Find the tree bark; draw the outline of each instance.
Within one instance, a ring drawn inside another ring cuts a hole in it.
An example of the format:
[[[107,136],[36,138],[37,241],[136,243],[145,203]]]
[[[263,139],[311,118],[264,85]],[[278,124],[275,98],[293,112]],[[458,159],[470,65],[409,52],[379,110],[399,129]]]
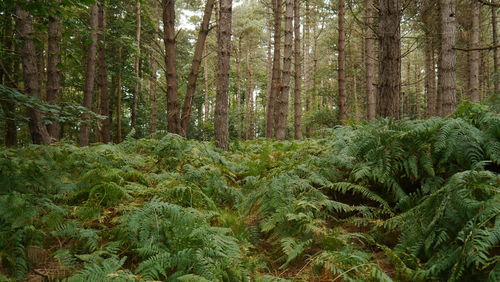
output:
[[[375,49],[376,39],[376,35],[373,29],[374,27],[375,9],[374,5],[373,0],[366,0],[365,15],[365,50],[365,87],[367,103],[367,116],[368,120],[375,118],[376,114],[376,83],[374,75],[375,75],[376,54]]]
[[[116,90],[116,125],[117,123],[116,132],[116,143],[121,143],[122,141],[122,68],[119,68],[118,73],[117,85]],[[118,60],[121,64],[122,60],[122,47],[119,47],[118,52]]]
[[[500,63],[500,53],[499,48],[495,48],[494,51],[494,87],[495,91],[494,94],[496,95],[500,95],[500,75],[499,71]],[[493,45],[498,45],[498,35],[497,16],[497,12],[496,7],[492,7],[491,9],[492,17],[492,29]]]
[[[139,97],[141,89],[140,65],[141,51],[141,32],[142,28],[141,1],[137,0],[136,5],[136,47],[137,49],[135,55],[134,71],[135,75],[135,87],[134,87],[131,111],[131,127],[136,130],[136,134],[138,133],[137,122],[137,117]]]
[[[272,71],[272,76],[271,89],[269,97],[267,104],[266,123],[266,137],[270,138],[274,137],[275,119],[275,108],[278,97],[278,94],[280,90],[281,74],[280,70],[281,68],[280,64],[281,52],[281,0],[273,0],[274,28],[274,49]]]
[[[167,91],[167,128],[168,132],[178,134],[180,125],[179,118],[179,109],[177,88],[176,67],[176,45],[175,22],[175,0],[163,0],[163,13],[164,35],[164,40],[166,52],[165,61],[166,69]]]
[[[456,106],[456,52],[453,48],[456,41],[456,28],[455,5],[453,0],[440,0],[440,20],[441,30],[440,63],[440,68],[439,85],[442,105],[440,115],[445,116],[451,114],[454,110]]]
[[[384,117],[392,117],[398,119],[400,118],[400,102],[401,76],[400,21],[400,0],[379,0],[379,39],[380,44],[379,53],[379,68],[378,72],[379,76],[377,104],[377,115]]]
[[[229,77],[231,42],[232,10],[232,0],[220,0],[219,5],[219,22],[217,26],[218,61],[217,68],[216,104],[215,111],[215,139],[217,147],[225,150],[229,149],[228,113],[228,99]]]
[[[7,147],[11,146],[15,146],[17,143],[17,125],[15,117],[16,108],[14,102],[5,101],[1,101],[1,105],[5,115],[5,128],[4,143]],[[0,70],[1,75],[0,78],[3,84],[9,87],[14,88],[16,87],[16,83],[13,79],[11,75],[14,71],[14,61],[11,56],[5,56],[1,58],[3,66]],[[13,36],[14,34],[12,20],[12,15],[10,11],[6,11],[4,15],[4,41],[3,43],[6,50],[13,50],[14,44]]]
[[[110,129],[110,114],[109,105],[108,82],[107,72],[105,35],[106,29],[106,21],[105,12],[102,2],[99,8],[98,19],[98,26],[99,30],[98,39],[98,60],[99,68],[98,79],[97,83],[99,88],[100,108],[100,114],[107,117],[101,123],[101,140],[103,143],[107,143],[111,142]]]
[[[236,80],[235,84],[236,90],[236,95],[235,99],[236,111],[235,126],[237,133],[237,139],[241,139],[242,134],[241,136],[242,127],[241,118],[242,116],[241,109],[241,60],[242,52],[241,47],[242,38],[241,36],[237,39],[238,41],[238,46],[236,52],[235,60],[236,68]]]
[[[277,140],[282,140],[286,139],[287,122],[288,118],[288,110],[291,75],[290,74],[292,61],[293,43],[293,0],[286,0],[285,4],[285,8],[284,51],[283,63],[282,78],[282,82],[283,86],[278,93],[279,95],[277,100],[278,104],[277,112],[278,114],[276,136]]]
[[[347,119],[346,103],[347,99],[346,88],[345,57],[345,0],[339,0],[338,3],[338,92],[338,121],[341,123]]]
[[[83,101],[82,105],[90,110],[92,106],[92,97],[94,88],[96,63],[97,43],[98,14],[98,8],[96,5],[92,5],[90,9],[91,44],[88,46],[87,56],[87,60],[85,76],[84,93]],[[88,146],[89,142],[89,125],[87,120],[83,120],[80,127],[80,132],[78,138],[78,144],[81,146]],[[88,114],[84,114],[83,117],[84,119],[88,119]]]
[[[255,86],[254,83],[254,78],[253,63],[250,59],[252,52],[250,50],[246,57],[246,62],[248,75],[247,86],[246,115],[246,126],[245,137],[248,141],[255,138],[254,110],[254,99],[253,95]]]
[[[60,71],[58,67],[60,63],[60,42],[61,38],[60,21],[59,17],[55,14],[48,25],[48,38],[47,71],[47,101],[52,104],[56,105],[59,104],[61,90],[60,81]],[[60,136],[60,129],[58,121],[52,120],[47,128],[52,140],[57,141]],[[61,0],[53,0],[54,4],[59,4]]]
[[[191,67],[191,69],[188,80],[187,88],[182,111],[181,124],[181,132],[183,136],[187,136],[189,126],[192,107],[192,102],[194,97],[199,71],[201,65],[203,52],[205,47],[205,43],[207,36],[209,32],[209,28],[210,20],[215,1],[216,0],[207,0],[205,7],[203,18],[200,28]]]
[[[435,64],[434,55],[434,51],[432,38],[427,37],[431,34],[427,34],[426,38],[425,47],[425,89],[427,100],[427,116],[430,117],[435,116],[437,113],[436,109],[437,99],[436,86],[435,88],[436,82]]]
[[[24,80],[24,86],[26,94],[36,98],[40,98],[40,83],[38,70],[37,68],[36,51],[33,39],[33,33],[34,31],[31,16],[27,11],[23,10],[19,4],[16,6],[17,26],[17,32],[22,45],[21,46],[21,56]],[[33,144],[50,144],[51,139],[46,127],[43,123],[43,119],[41,114],[33,108],[29,108],[27,112],[29,120],[29,128]]]
[[[470,97],[472,102],[479,103],[480,101],[479,78],[480,52],[479,50],[475,50],[468,53],[469,65],[469,91]],[[471,15],[471,19],[470,48],[478,48],[480,41],[480,12],[481,4],[477,1],[471,1]]]
[[[151,112],[151,122],[150,133],[153,133],[157,131],[158,120],[158,116],[157,91],[157,63],[155,58],[154,57],[153,52],[151,55],[151,67],[150,88]]]
[[[295,84],[294,93],[294,137],[297,141],[302,139],[302,104],[301,100],[302,78],[302,70],[301,66],[302,62],[301,47],[301,36],[300,29],[301,25],[300,20],[300,10],[301,0],[294,0],[294,53],[294,72],[295,70],[294,79]]]
[[[209,94],[209,81],[208,62],[208,56],[206,53],[204,61],[204,74],[205,86],[204,109],[204,121],[207,122],[208,122],[209,118],[210,107]],[[207,53],[206,51],[204,52]]]

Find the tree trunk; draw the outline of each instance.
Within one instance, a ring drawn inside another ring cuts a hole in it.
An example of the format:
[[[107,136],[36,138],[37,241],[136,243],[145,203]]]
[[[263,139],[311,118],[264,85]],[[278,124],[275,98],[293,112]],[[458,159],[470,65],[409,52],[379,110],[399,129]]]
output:
[[[181,124],[181,132],[183,136],[187,136],[189,126],[192,107],[192,103],[195,93],[198,76],[202,60],[203,51],[205,47],[205,43],[207,36],[209,32],[209,28],[210,20],[215,1],[216,0],[207,0],[205,7],[203,18],[200,28],[193,57],[190,74],[189,75],[187,88],[182,111]]]
[[[21,48],[21,53],[24,81],[25,94],[36,98],[40,98],[40,84],[39,75],[37,67],[36,55],[36,51],[33,39],[33,28],[31,16],[28,12],[22,9],[18,3],[16,8],[17,24],[17,33],[22,43]],[[51,139],[46,127],[43,123],[42,115],[33,108],[29,108],[27,112],[29,119],[29,128],[33,144],[50,144]]]
[[[136,134],[138,133],[137,122],[137,117],[139,97],[141,89],[140,67],[141,49],[141,31],[142,27],[141,8],[141,2],[138,0],[136,3],[136,50],[134,67],[135,79],[135,85],[133,93],[131,109],[131,128],[136,130]]]
[[[5,115],[5,128],[4,143],[7,147],[11,146],[15,146],[17,143],[17,125],[15,117],[16,108],[14,102],[5,101],[1,101],[1,105]],[[12,56],[5,56],[0,59],[4,67],[0,69],[1,76],[0,77],[1,83],[9,87],[14,88],[16,87],[16,83],[12,77],[14,66],[14,61],[12,60]],[[14,34],[12,20],[12,15],[10,11],[4,13],[4,41],[3,43],[6,50],[13,50],[14,44],[13,36]]]
[[[303,46],[304,50],[303,54],[304,60],[303,58],[304,66],[304,88],[305,104],[305,108],[306,112],[312,111],[311,102],[311,95],[310,91],[311,87],[310,88],[311,82],[311,72],[310,68],[311,64],[311,56],[310,52],[311,46],[311,38],[310,34],[311,24],[310,6],[310,1],[305,1],[304,29],[304,42]],[[311,124],[307,124],[305,131],[307,137],[310,137],[312,133],[312,128]]]
[[[48,38],[47,71],[47,101],[52,104],[57,105],[59,102],[61,90],[60,81],[60,72],[58,66],[60,63],[60,42],[61,38],[60,23],[60,19],[55,15],[48,25]],[[47,128],[52,140],[57,141],[59,138],[60,130],[58,121],[52,120]],[[53,2],[58,5],[61,0],[54,0]]]
[[[499,48],[495,48],[494,51],[494,79],[494,95],[500,95],[500,74],[499,70],[500,64],[500,52]],[[497,15],[497,11],[496,7],[491,7],[492,11],[492,28],[493,46],[498,46],[498,36]]]
[[[400,114],[401,67],[400,30],[400,0],[380,0],[379,5],[379,39],[380,44],[379,53],[379,68],[378,72],[379,76],[377,104],[377,115],[384,117],[393,117],[399,120]]]
[[[102,5],[99,7],[98,24],[99,29],[98,40],[98,62],[99,68],[98,79],[97,83],[99,88],[100,108],[100,114],[107,117],[101,122],[101,141],[104,143],[108,143],[111,141],[110,132],[110,113],[109,106],[108,83],[107,73],[106,54],[105,34],[106,28],[106,20],[104,7]]]
[[[116,90],[116,125],[117,123],[116,132],[116,143],[121,143],[122,141],[122,68],[119,68],[118,73],[117,85]],[[122,63],[122,47],[119,47],[118,52],[118,62]]]
[[[248,75],[247,86],[246,115],[246,127],[245,136],[247,140],[255,139],[254,109],[254,99],[253,95],[255,86],[254,84],[254,80],[253,61],[249,60],[252,55],[252,50],[246,55],[246,62]]]
[[[88,48],[87,55],[87,60],[85,76],[84,93],[83,102],[83,106],[90,110],[92,106],[92,98],[94,86],[96,62],[97,44],[98,13],[98,7],[95,5],[91,5],[90,10],[91,42]],[[78,144],[81,146],[88,146],[89,142],[89,125],[87,120],[81,121],[80,132],[78,138]],[[84,114],[83,116],[84,120],[89,118],[88,114]]]
[[[479,103],[480,101],[480,92],[479,88],[480,84],[479,78],[480,52],[479,50],[475,50],[468,53],[469,65],[469,91],[470,97],[472,102]],[[470,43],[469,48],[478,48],[480,41],[480,14],[481,4],[477,1],[471,1],[471,11],[471,24]]]
[[[440,56],[440,70],[439,85],[442,103],[442,109],[440,113],[443,116],[449,115],[454,111],[456,104],[456,51],[452,48],[455,46],[456,38],[456,28],[455,5],[453,0],[440,0],[441,37]]]
[[[435,61],[434,58],[434,50],[432,38],[430,33],[426,32],[425,47],[425,89],[427,100],[427,117],[431,117],[436,115],[437,94],[435,86],[436,84]]]
[[[346,84],[345,61],[345,0],[339,0],[338,3],[338,92],[338,121],[341,123],[347,119],[346,108],[347,95],[346,92]]]
[[[151,67],[150,88],[151,112],[151,123],[150,132],[153,133],[157,131],[158,118],[157,89],[157,63],[152,51],[151,56]]]
[[[209,82],[208,63],[208,54],[205,55],[204,64],[204,72],[205,86],[204,109],[204,121],[207,122],[208,122],[209,118],[210,107],[209,94]]]
[[[291,77],[290,73],[292,61],[293,43],[293,0],[286,0],[285,4],[286,8],[285,12],[284,47],[284,52],[282,76],[282,81],[283,87],[282,87],[277,100],[278,104],[277,112],[278,114],[276,136],[278,140],[282,140],[286,139],[286,134],[288,115],[288,110],[290,87],[290,83]]]
[[[375,28],[374,26],[375,10],[373,0],[366,0],[365,15],[365,50],[364,57],[365,55],[365,87],[367,103],[367,116],[368,120],[373,119],[376,115],[376,83],[374,75],[375,75],[376,54],[375,49],[376,39],[376,35],[373,29]]]
[[[242,52],[241,47],[242,37],[238,37],[238,45],[235,58],[236,70],[236,81],[235,85],[236,89],[236,98],[235,96],[236,111],[235,126],[237,133],[237,139],[241,139],[242,134],[241,136],[242,127],[241,118],[242,116],[241,109],[241,60]]]
[[[267,105],[266,124],[266,137],[270,138],[274,137],[275,119],[275,109],[276,103],[278,99],[278,94],[280,90],[281,75],[280,71],[281,45],[281,0],[273,0],[274,28],[274,50],[272,70],[272,75],[271,90],[268,101]]]
[[[301,36],[300,29],[301,25],[300,20],[300,10],[301,0],[294,0],[294,53],[294,72],[295,70],[294,79],[295,84],[294,93],[294,137],[297,141],[302,139],[302,106],[301,99],[302,77],[302,71],[301,66],[302,62],[301,49]]]
[[[215,139],[217,147],[225,150],[229,149],[228,113],[228,99],[229,77],[231,42],[232,10],[232,0],[220,0],[219,21],[217,28],[218,61],[217,68],[216,104],[215,111]]]
[[[176,67],[176,45],[175,22],[175,0],[163,0],[163,14],[164,34],[164,38],[166,53],[165,59],[167,87],[167,128],[168,132],[178,134],[180,125],[179,120],[179,109],[177,88]]]

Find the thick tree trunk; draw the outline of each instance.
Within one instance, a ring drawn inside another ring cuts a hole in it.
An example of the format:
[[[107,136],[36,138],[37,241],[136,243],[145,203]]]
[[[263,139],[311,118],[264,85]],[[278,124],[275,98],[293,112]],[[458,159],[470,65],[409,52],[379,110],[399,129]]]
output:
[[[375,49],[376,39],[376,35],[373,29],[374,29],[375,8],[374,5],[373,0],[366,0],[365,15],[365,50],[364,54],[365,70],[365,86],[367,106],[367,116],[368,120],[373,119],[376,115],[376,87],[375,74],[376,54]]]
[[[181,132],[183,136],[187,136],[189,126],[193,100],[196,88],[200,66],[201,66],[203,51],[205,47],[205,43],[207,36],[209,32],[209,28],[210,20],[215,1],[216,0],[207,0],[205,7],[203,18],[200,28],[193,57],[190,74],[189,75],[187,88],[182,111],[181,124],[182,131]]]
[[[25,93],[36,98],[40,98],[40,84],[39,75],[37,67],[36,55],[36,51],[33,39],[33,29],[32,20],[30,14],[19,6],[16,7],[17,25],[17,32],[22,45],[21,46],[21,55],[23,71]],[[32,142],[36,144],[50,144],[51,139],[46,127],[43,123],[42,115],[33,108],[29,108],[27,113],[29,118],[29,126]]]
[[[380,44],[379,53],[379,68],[378,73],[379,81],[378,86],[377,109],[377,115],[384,117],[393,117],[399,120],[400,114],[400,101],[401,79],[401,51],[400,47],[401,43],[400,32],[400,0],[379,0],[379,39]]]
[[[468,52],[469,66],[469,92],[471,101],[478,103],[480,102],[480,88],[479,90],[480,83],[479,79],[480,63],[480,51],[478,50]],[[471,24],[470,43],[469,48],[478,48],[480,41],[480,14],[481,4],[477,1],[471,1],[471,11],[470,9],[471,15]]]
[[[494,77],[493,75],[494,83],[494,95],[500,95],[500,48],[495,48],[494,51]],[[499,42],[498,41],[498,36],[497,15],[497,11],[496,7],[491,7],[492,17],[492,28],[493,46],[498,46]]]
[[[346,100],[347,102],[346,85],[345,60],[345,0],[339,0],[338,3],[338,92],[338,121],[342,123],[343,121],[347,119]]]
[[[47,66],[47,101],[52,104],[58,105],[61,91],[60,80],[60,72],[58,66],[60,63],[60,42],[61,38],[60,21],[56,14],[48,25],[48,43]],[[47,128],[52,140],[57,141],[60,136],[59,122],[53,119]],[[56,4],[60,3],[60,0],[52,1]]]
[[[229,77],[231,42],[232,10],[232,0],[220,0],[219,21],[217,28],[218,61],[217,68],[216,104],[215,109],[215,139],[217,147],[225,150],[229,149],[228,113],[228,99]]]
[[[294,0],[294,66],[294,72],[295,70],[294,79],[295,84],[294,93],[294,137],[297,141],[302,139],[302,104],[301,100],[302,78],[302,70],[301,66],[302,62],[301,47],[301,34],[300,29],[301,25],[300,20],[300,10],[301,0]]]
[[[281,68],[280,64],[281,52],[281,0],[273,0],[274,28],[274,50],[272,70],[272,75],[271,90],[267,104],[266,123],[266,137],[270,138],[274,137],[275,119],[275,111],[276,105],[281,87],[281,74],[280,70]]]
[[[164,34],[164,38],[166,53],[165,59],[167,87],[167,128],[168,132],[178,134],[180,125],[179,118],[179,109],[177,88],[176,67],[176,45],[175,22],[175,0],[163,0],[163,14]]]
[[[98,7],[94,4],[90,9],[91,42],[88,47],[87,56],[87,60],[85,76],[84,93],[83,101],[82,105],[90,110],[92,106],[92,97],[94,88],[96,63],[97,43],[98,14]],[[81,124],[80,128],[80,132],[78,138],[78,144],[81,146],[88,146],[89,142],[89,125],[87,120],[84,120]],[[83,117],[84,119],[88,119],[88,114],[84,114]]]
[[[277,123],[276,138],[280,140],[286,139],[286,134],[288,115],[288,110],[290,87],[291,76],[290,74],[291,70],[293,46],[293,0],[286,0],[285,4],[286,8],[285,10],[284,49],[282,80],[283,87],[282,87],[277,100],[278,104],[277,112],[278,116]]]
[[[141,37],[142,23],[141,6],[141,2],[138,0],[136,3],[136,46],[137,50],[136,50],[134,67],[135,77],[135,87],[134,87],[132,103],[131,108],[131,127],[136,130],[136,134],[138,133],[137,122],[137,117],[139,97],[141,89],[140,65],[141,51]]]
[[[452,48],[455,46],[456,38],[456,28],[455,5],[453,0],[440,0],[441,37],[440,56],[440,72],[439,83],[442,105],[441,104],[442,109],[440,113],[442,116],[446,116],[452,113],[456,106],[456,51]]]
[[[107,143],[111,142],[110,130],[111,124],[109,105],[108,84],[107,72],[106,53],[105,35],[106,27],[106,20],[104,7],[102,5],[99,7],[98,24],[99,31],[98,38],[98,60],[99,70],[97,83],[99,88],[100,108],[100,114],[107,117],[101,122],[101,140],[103,143]]]

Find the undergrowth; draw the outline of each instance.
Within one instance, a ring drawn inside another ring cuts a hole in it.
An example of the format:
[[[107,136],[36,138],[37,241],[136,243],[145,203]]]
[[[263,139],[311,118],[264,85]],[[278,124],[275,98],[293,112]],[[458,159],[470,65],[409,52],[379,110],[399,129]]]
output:
[[[95,144],[84,149],[66,143],[49,146],[28,146],[14,149],[0,148],[0,279],[19,280],[31,275],[42,275],[52,279],[47,270],[65,273],[55,278],[70,281],[416,281],[500,281],[499,247],[500,235],[500,177],[500,117],[482,106],[469,104],[461,106],[453,116],[420,121],[380,119],[336,129],[325,139],[276,142],[262,139],[240,142],[229,152],[220,152],[211,143],[191,141],[161,131],[144,140],[128,139],[120,145]]]

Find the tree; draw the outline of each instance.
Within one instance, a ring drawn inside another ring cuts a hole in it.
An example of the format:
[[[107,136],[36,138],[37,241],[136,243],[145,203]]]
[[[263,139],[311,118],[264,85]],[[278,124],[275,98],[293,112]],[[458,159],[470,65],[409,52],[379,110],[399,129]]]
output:
[[[364,54],[365,70],[365,84],[367,104],[367,117],[369,120],[374,118],[376,114],[376,83],[374,75],[375,75],[376,53],[375,51],[376,37],[374,30],[375,7],[374,6],[373,0],[366,0],[365,5],[365,50]]]
[[[431,117],[437,115],[437,104],[436,81],[434,48],[435,44],[435,26],[436,20],[434,10],[437,4],[432,0],[426,0],[424,3],[422,15],[422,28],[424,32],[425,40],[424,44],[425,62],[425,89],[427,101],[427,117]]]
[[[5,116],[5,127],[4,142],[5,146],[15,146],[17,143],[17,125],[15,117],[15,106],[14,102],[1,100],[0,102]],[[0,75],[1,83],[12,88],[16,88],[16,82],[13,76],[15,65],[15,61],[12,55],[5,55],[0,58],[2,66],[0,69]],[[3,21],[3,43],[5,50],[12,50],[14,44],[14,40],[13,36],[14,34],[12,16],[12,11],[5,11],[2,19]]]
[[[274,30],[274,44],[273,46],[274,50],[272,68],[272,73],[271,88],[269,93],[269,97],[267,102],[266,125],[266,130],[265,135],[268,139],[274,137],[275,119],[275,108],[279,91],[280,91],[281,81],[280,63],[281,53],[281,0],[273,0]]]
[[[205,43],[209,30],[210,19],[212,14],[212,11],[214,6],[215,0],[207,0],[205,7],[204,13],[198,36],[191,66],[191,70],[189,75],[187,88],[182,111],[181,122],[182,135],[186,137],[189,126],[192,107],[192,103],[196,88],[197,81],[202,59],[203,52],[205,47]]]
[[[52,104],[59,104],[61,90],[60,81],[60,74],[59,65],[61,61],[60,54],[61,51],[60,46],[61,35],[60,24],[60,20],[57,14],[49,18],[50,22],[48,24],[48,32],[47,77],[47,101]],[[60,130],[58,121],[52,120],[50,124],[47,126],[48,132],[53,140],[59,140]],[[61,0],[52,0],[55,5],[59,4]]]
[[[440,46],[440,51],[439,76],[438,80],[441,98],[441,111],[438,113],[443,116],[449,115],[454,111],[456,104],[456,51],[453,49],[456,41],[456,28],[455,5],[453,0],[440,0],[440,27],[441,31]]]
[[[339,0],[338,3],[338,89],[338,120],[341,122],[347,119],[346,108],[347,95],[346,92],[346,84],[345,61],[345,0]]]
[[[163,14],[164,36],[164,41],[166,53],[165,56],[166,76],[167,88],[167,128],[168,132],[178,134],[179,132],[179,111],[177,87],[177,81],[176,74],[177,76],[176,61],[176,45],[175,22],[175,0],[163,0]]]
[[[98,8],[95,4],[90,7],[90,22],[91,34],[90,39],[91,41],[88,47],[87,54],[87,61],[85,75],[84,91],[83,94],[84,96],[82,105],[90,110],[92,106],[92,102],[95,78],[96,60],[97,47],[98,17]],[[89,136],[88,113],[83,115],[84,120],[80,126],[80,132],[78,138],[78,144],[81,146],[88,146],[89,142]]]
[[[224,150],[229,150],[228,109],[228,99],[229,77],[230,58],[231,48],[231,37],[232,15],[232,0],[219,0],[219,21],[217,27],[217,44],[218,48],[217,77],[216,94],[215,117],[215,139],[217,147],[218,147]]]
[[[141,1],[137,0],[136,5],[136,47],[134,68],[135,76],[135,85],[133,93],[132,105],[131,110],[131,127],[138,132],[137,123],[137,116],[139,97],[141,89],[140,65],[141,59],[141,40],[142,24]]]
[[[284,51],[282,75],[282,84],[281,91],[277,92],[279,95],[277,101],[277,123],[275,135],[278,140],[284,140],[286,137],[288,110],[290,87],[290,73],[292,61],[293,43],[293,0],[286,0],[285,4],[285,8]]]
[[[302,139],[302,106],[301,99],[302,77],[302,71],[301,67],[302,61],[301,51],[300,14],[300,10],[301,0],[294,0],[294,65],[294,80],[295,84],[294,93],[294,137],[297,141]]]
[[[468,53],[469,57],[469,92],[471,101],[478,103],[480,102],[480,96],[479,85],[480,83],[479,78],[480,50],[473,50]],[[481,4],[477,1],[471,1],[470,4],[471,17],[470,18],[471,24],[470,39],[470,43],[469,48],[473,49],[479,47],[480,39],[480,14]]]
[[[494,65],[494,94],[495,92],[498,96],[498,93],[500,93],[500,75],[499,71],[500,65],[500,48],[495,48],[494,51],[494,59],[493,57]],[[491,8],[492,20],[492,30],[493,46],[498,46],[498,35],[497,16],[497,12],[496,7],[492,6]]]
[[[400,104],[401,72],[401,59],[400,16],[400,0],[380,0],[379,5],[379,27],[378,31],[379,39],[379,66],[378,73],[379,81],[378,86],[377,109],[377,115],[384,117],[392,117],[399,119]]]
[[[21,44],[21,57],[24,81],[24,86],[26,94],[36,98],[40,98],[40,80],[37,65],[37,56],[33,36],[34,30],[30,13],[23,9],[19,3],[16,7],[17,27],[17,31]],[[43,123],[43,117],[38,111],[32,108],[28,109],[29,126],[32,142],[35,144],[49,144],[51,139],[46,127]]]
[[[106,58],[106,40],[105,42],[106,23],[105,10],[102,1],[99,6],[98,17],[98,27],[99,31],[98,38],[98,61],[99,69],[97,82],[99,90],[100,106],[100,114],[107,117],[101,122],[100,134],[102,139],[100,140],[104,143],[108,143],[111,141],[110,130],[110,117],[108,87],[107,67]]]

